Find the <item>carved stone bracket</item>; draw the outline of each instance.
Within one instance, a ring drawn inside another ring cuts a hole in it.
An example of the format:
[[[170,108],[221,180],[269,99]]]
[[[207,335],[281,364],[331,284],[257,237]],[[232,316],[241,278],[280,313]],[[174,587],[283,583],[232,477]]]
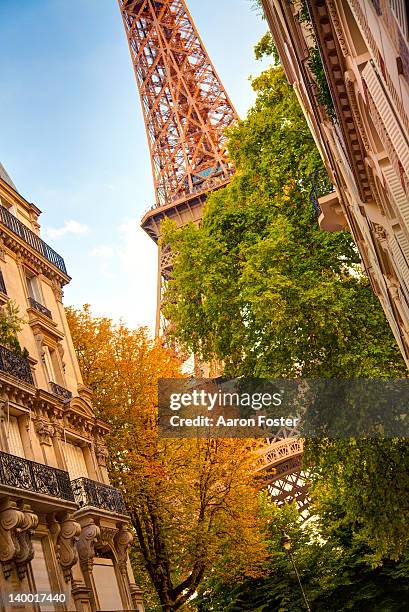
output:
[[[52,285],[52,289],[55,297],[57,301],[62,302],[63,300],[64,293],[61,285],[57,280],[53,280]]]
[[[127,561],[128,549],[133,539],[133,536],[130,530],[126,526],[122,526],[119,530],[114,539],[114,542],[118,565],[122,574],[127,572]]]
[[[0,260],[1,260],[5,262],[5,246],[3,238],[0,238]]]
[[[96,444],[95,447],[95,453],[99,467],[106,467],[107,459],[109,455],[109,453],[105,445],[101,444]]]
[[[385,242],[387,239],[387,234],[385,228],[380,225],[376,223],[373,223],[373,227],[374,233],[377,239],[381,242]]]
[[[16,503],[8,498],[4,498],[0,503],[0,558],[3,568],[3,572],[6,579],[11,575],[13,561],[16,563],[19,575],[22,580],[26,572],[26,565],[30,562],[33,557],[33,551],[31,537],[38,524],[38,517],[30,510],[29,506],[24,506],[21,510]]]
[[[82,527],[81,532],[78,539],[77,546],[81,569],[87,572],[91,572],[93,565],[93,559],[95,555],[95,546],[100,536],[100,528],[94,522],[94,520],[90,518]]]
[[[111,550],[115,550],[114,539],[118,533],[118,529],[114,527],[100,526],[100,532],[97,546],[103,549],[110,548]]]
[[[63,438],[64,434],[64,428],[61,422],[54,418],[51,422],[53,429],[53,434],[52,434],[56,439],[60,440]]]
[[[53,539],[57,557],[62,568],[65,581],[68,582],[72,579],[72,567],[78,562],[78,552],[76,546],[78,540],[81,532],[81,527],[79,523],[75,521],[71,513],[67,512],[59,515],[51,515],[49,521],[50,529]]]
[[[51,437],[54,435],[54,427],[50,422],[43,418],[37,418],[35,421],[35,430],[39,438],[41,444],[52,445]]]
[[[32,541],[32,536],[38,525],[39,520],[37,515],[33,513],[28,505],[24,505],[22,509],[24,516],[24,523],[17,530],[16,536],[19,548],[16,552],[15,559],[17,570],[20,580],[23,580],[26,574],[27,568],[27,564],[34,558],[34,551]]]

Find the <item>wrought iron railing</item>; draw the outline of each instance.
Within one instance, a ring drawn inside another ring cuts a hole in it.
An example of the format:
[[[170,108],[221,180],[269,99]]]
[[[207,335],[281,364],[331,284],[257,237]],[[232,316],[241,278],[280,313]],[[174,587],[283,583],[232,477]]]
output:
[[[50,382],[50,386],[53,394],[54,394],[65,399],[71,399],[72,397],[72,392],[54,382]]]
[[[121,514],[126,515],[127,511],[123,497],[122,492],[115,488],[87,478],[81,477],[71,482],[75,500],[80,507],[84,507],[91,506],[97,508],[102,509]]]
[[[321,209],[319,205],[319,198],[330,193],[334,193],[334,187],[329,179],[327,172],[324,170],[319,170],[309,175],[309,179],[311,183],[312,187],[310,194],[310,200],[317,215],[321,215]]]
[[[0,346],[0,370],[19,379],[32,385],[34,384],[33,376],[31,370],[29,362],[27,358],[3,346]]]
[[[4,206],[0,205],[0,222],[15,234],[22,239],[34,249],[46,258],[51,263],[65,274],[67,274],[66,267],[63,258],[30,229],[12,214]]]
[[[28,298],[31,307],[44,315],[49,318],[52,319],[52,314],[50,310],[46,307],[40,303],[35,300],[34,298],[30,297]]]
[[[2,271],[0,269],[0,292],[7,295],[7,291],[4,280]]]
[[[30,491],[69,501],[75,501],[68,472],[49,466],[35,462],[4,452],[0,452],[0,485],[6,485],[21,490]]]

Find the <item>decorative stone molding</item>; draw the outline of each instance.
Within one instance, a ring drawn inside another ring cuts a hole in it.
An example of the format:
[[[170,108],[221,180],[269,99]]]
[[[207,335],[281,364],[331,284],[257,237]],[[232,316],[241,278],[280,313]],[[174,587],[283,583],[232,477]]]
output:
[[[52,441],[51,438],[54,434],[54,427],[49,421],[44,418],[37,418],[34,422],[34,426],[40,442],[40,444],[52,445]]]
[[[107,463],[107,459],[109,455],[109,453],[105,445],[100,443],[95,445],[95,453],[97,460],[98,465],[105,468]]]
[[[377,239],[381,242],[383,242],[387,240],[387,234],[385,228],[380,225],[376,223],[372,224],[374,232],[374,233]]]
[[[53,432],[53,436],[56,438],[61,440],[63,438],[64,432],[64,428],[62,424],[54,420],[55,421],[52,421]]]
[[[344,75],[346,86],[347,91],[350,104],[354,119],[359,131],[359,133],[366,151],[367,153],[372,150],[369,141],[367,137],[366,130],[364,126],[362,121],[361,114],[358,104],[355,87],[356,81],[355,75],[352,70],[347,70]]]
[[[72,567],[78,562],[78,552],[76,546],[78,540],[81,532],[81,527],[79,523],[74,520],[72,513],[66,512],[59,515],[52,514],[49,518],[49,528],[52,535],[57,557],[61,566],[65,582],[72,580]]]
[[[24,515],[17,507],[16,503],[6,498],[0,502],[0,560],[3,566],[3,572],[6,579],[11,575],[11,563],[18,549],[18,545],[15,530],[24,524]]]
[[[32,536],[38,525],[39,520],[37,515],[32,512],[30,506],[24,505],[22,509],[24,516],[24,523],[16,531],[16,537],[19,547],[14,559],[16,564],[17,570],[20,580],[23,580],[27,571],[27,565],[34,557],[34,553],[32,541]]]
[[[114,539],[115,550],[117,558],[118,566],[122,574],[127,572],[127,562],[128,550],[129,546],[133,540],[133,536],[129,529],[125,526],[121,526]]]
[[[81,569],[86,572],[91,572],[93,565],[93,559],[95,556],[95,547],[100,535],[100,528],[95,524],[93,519],[91,517],[82,527],[77,543],[77,548]]]
[[[18,565],[18,572],[20,577],[24,577],[26,570],[26,565],[33,557],[33,552],[31,540],[31,536],[38,524],[38,517],[30,510],[29,506],[24,506],[23,509],[18,508],[16,502],[12,501],[8,498],[3,498],[0,503],[0,558],[3,568],[3,572],[6,579],[10,577],[12,569],[12,562],[15,561]]]
[[[57,349],[60,357],[62,369],[65,374],[66,371],[66,364],[64,360],[64,356],[65,352],[61,342],[58,342],[57,345]]]
[[[108,548],[115,550],[114,539],[118,533],[118,529],[114,527],[102,526],[100,524],[100,532],[98,540],[98,547],[105,549]]]
[[[336,34],[337,36],[338,42],[344,57],[346,57],[350,54],[347,45],[346,40],[343,29],[341,20],[338,13],[334,0],[327,0],[328,11]]]
[[[384,275],[384,277],[390,296],[393,301],[399,301],[399,283],[397,279],[392,276],[393,275],[387,274],[389,275]]]
[[[363,159],[365,152],[358,128],[354,119],[348,93],[347,85],[344,79],[345,67],[345,59],[341,48],[338,42],[338,38],[329,13],[327,2],[314,3],[309,1],[311,16],[315,24],[317,41],[324,65],[328,68],[327,73],[328,84],[334,104],[338,122],[335,128],[340,133],[340,140],[345,143],[346,153],[354,175],[354,180],[358,188],[360,201],[366,202],[373,200]]]
[[[52,282],[52,289],[55,297],[57,301],[62,302],[63,300],[64,293],[61,285],[55,278]]]
[[[78,391],[79,397],[83,400],[91,407],[93,395],[93,391],[89,388],[82,384],[78,384]]]
[[[132,602],[133,606],[137,612],[145,612],[144,602],[143,597],[143,592],[141,588],[134,583],[130,583],[130,590]]]
[[[2,237],[0,237],[0,260],[4,262],[6,261],[5,257],[5,253],[6,254],[4,241]]]
[[[92,590],[88,587],[82,582],[75,579],[72,583],[72,587],[71,592],[78,612],[91,612]]]

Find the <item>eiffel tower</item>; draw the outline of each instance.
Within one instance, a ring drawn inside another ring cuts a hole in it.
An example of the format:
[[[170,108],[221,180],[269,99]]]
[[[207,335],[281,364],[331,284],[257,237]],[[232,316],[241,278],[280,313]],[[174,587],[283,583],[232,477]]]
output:
[[[238,117],[201,40],[184,0],[119,0],[120,6],[139,90],[150,151],[156,202],[143,216],[142,227],[153,240],[158,244],[161,221],[166,217],[175,221],[179,227],[189,222],[200,223],[202,216],[202,209],[207,196],[212,191],[228,184],[233,173],[233,169],[227,157],[225,131]],[[168,250],[159,248],[158,294],[156,333],[163,332],[166,323],[160,313],[164,291],[171,272],[171,255]]]
[[[118,0],[126,33],[141,100],[151,159],[156,202],[143,216],[141,224],[146,233],[159,245],[161,224],[165,218],[173,219],[179,228],[190,222],[200,224],[204,203],[210,193],[227,185],[231,180],[234,170],[227,157],[225,130],[237,120],[238,116],[209,57],[184,0]],[[308,502],[305,480],[301,470],[302,443],[289,432],[284,433],[282,438],[272,441],[260,457],[259,470],[271,475],[269,487],[271,496],[280,504],[295,498],[301,512],[306,510]],[[172,255],[168,249],[159,246],[156,333],[165,333],[166,322],[161,314],[164,293],[172,272]]]

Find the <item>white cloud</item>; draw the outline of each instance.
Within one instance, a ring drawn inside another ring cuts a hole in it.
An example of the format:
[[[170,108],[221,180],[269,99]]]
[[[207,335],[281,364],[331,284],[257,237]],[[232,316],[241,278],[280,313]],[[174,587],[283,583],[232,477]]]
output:
[[[98,245],[91,250],[90,254],[92,257],[96,257],[106,259],[112,258],[114,256],[115,252],[113,247],[109,245]]]
[[[117,228],[120,236],[119,258],[121,270],[124,277],[128,279],[127,293],[125,299],[124,317],[133,325],[139,324],[148,325],[152,329],[154,325],[156,309],[157,251],[158,248],[142,229],[139,220],[135,218],[126,218],[121,225]]]
[[[139,226],[139,219],[126,217],[118,226],[112,228],[112,242],[105,244],[98,244],[90,249],[89,256],[93,258],[94,269],[98,272],[99,282],[95,276],[93,285],[89,289],[88,297],[74,298],[74,302],[78,304],[88,300],[92,305],[96,313],[117,319],[122,318],[131,326],[145,325],[153,329],[155,320],[156,302],[157,247]],[[108,286],[102,278],[110,281]]]
[[[86,234],[89,230],[88,226],[77,221],[73,220],[67,220],[62,227],[58,228],[54,228],[50,227],[48,228],[44,228],[43,233],[47,238],[56,239],[62,237],[67,234],[78,235]]]

